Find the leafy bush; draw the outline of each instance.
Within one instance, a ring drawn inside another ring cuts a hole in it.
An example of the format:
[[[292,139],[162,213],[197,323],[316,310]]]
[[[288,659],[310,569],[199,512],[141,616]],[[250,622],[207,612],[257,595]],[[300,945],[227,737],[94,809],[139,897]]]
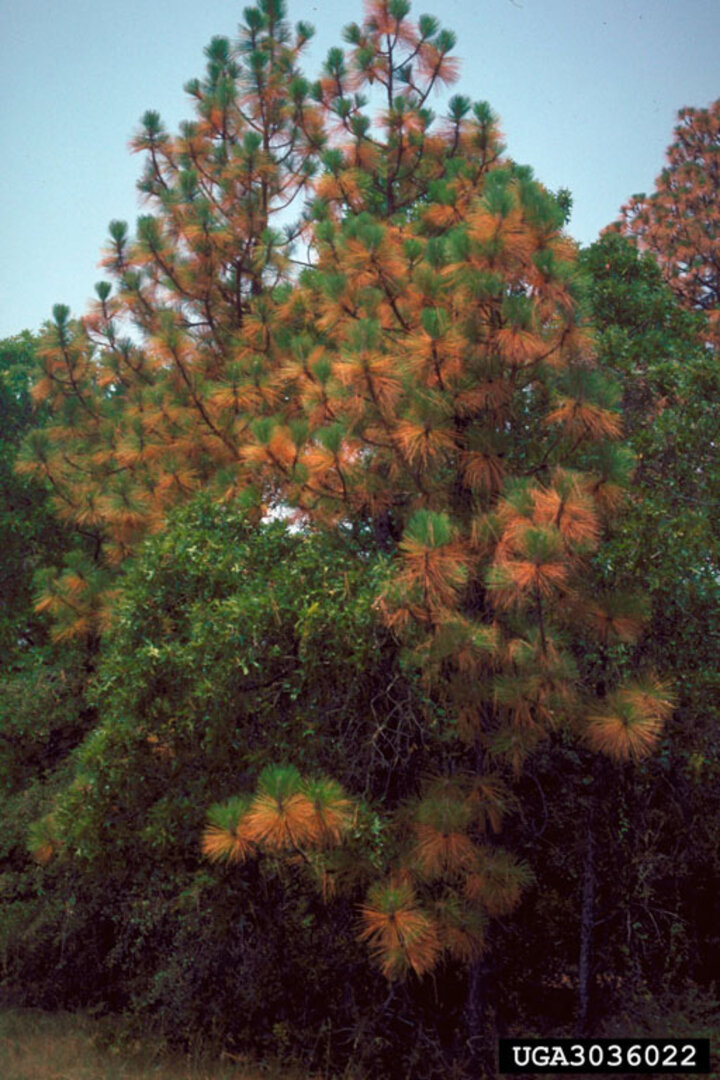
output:
[[[419,719],[432,715],[410,672],[404,670],[394,638],[375,615],[374,602],[386,571],[385,559],[365,553],[348,537],[309,536],[278,521],[250,529],[242,513],[199,499],[177,513],[166,532],[149,540],[127,573],[113,628],[104,641],[89,693],[99,719],[72,754],[69,768],[37,805],[48,812],[33,831],[37,857],[48,866],[29,871],[53,897],[36,923],[27,918],[5,985],[25,976],[23,1000],[55,1005],[68,998],[58,985],[78,987],[74,1002],[128,1008],[140,1018],[151,1016],[176,1042],[202,1036],[267,1052],[279,1046],[312,1060],[319,1052],[348,1053],[348,1036],[332,1035],[332,1017],[372,1025],[386,994],[357,939],[357,910],[348,898],[328,904],[302,869],[267,856],[243,867],[210,867],[201,860],[200,839],[209,803],[252,789],[268,762],[286,762],[309,774],[330,773],[358,798],[392,805],[410,787],[405,770],[428,767],[445,752],[438,726]],[[360,848],[379,844],[380,819],[368,807],[357,827]],[[55,974],[50,985],[44,981],[48,957]]]

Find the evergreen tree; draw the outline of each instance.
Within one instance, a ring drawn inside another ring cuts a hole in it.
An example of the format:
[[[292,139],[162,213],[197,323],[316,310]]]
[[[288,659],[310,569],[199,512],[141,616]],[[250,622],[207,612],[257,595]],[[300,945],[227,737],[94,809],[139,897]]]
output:
[[[413,22],[407,0],[373,0],[362,23],[346,28],[347,50],[331,49],[319,81],[311,86],[297,69],[310,27],[287,28],[281,0],[262,0],[247,11],[239,42],[212,41],[205,80],[188,84],[197,116],[172,138],[150,112],[134,145],[147,156],[141,187],[152,211],[139,219],[134,239],[115,221],[105,263],[116,289],[102,281],[92,313],[77,322],[60,306],[40,348],[42,371],[32,393],[52,411],[55,423],[27,440],[22,468],[48,483],[60,517],[96,539],[92,554],[46,580],[41,605],[57,614],[57,636],[98,635],[108,624],[118,571],[148,532],[161,530],[172,507],[205,488],[216,502],[237,502],[257,524],[267,511],[289,510],[307,530],[349,532],[365,552],[385,552],[390,568],[377,594],[376,614],[396,637],[428,700],[428,724],[442,725],[445,752],[430,779],[418,769],[382,808],[389,841],[363,904],[361,935],[390,981],[458,962],[471,965],[468,1023],[477,1038],[478,958],[487,945],[487,922],[516,908],[531,877],[527,866],[494,841],[511,802],[507,789],[542,742],[574,738],[617,761],[640,761],[655,748],[672,705],[652,670],[632,673],[587,659],[587,641],[604,650],[641,634],[643,605],[608,580],[598,590],[591,566],[603,553],[629,481],[634,457],[622,446],[618,391],[596,364],[575,244],[564,234],[565,204],[504,154],[489,106],[454,95],[441,122],[428,108],[432,91],[455,80],[454,37],[428,15]],[[280,765],[213,811],[203,845],[208,858],[235,861],[269,853],[332,870],[360,792],[338,788],[337,779]],[[279,228],[292,205],[301,207],[294,224]]]
[[[674,132],[675,138],[667,152],[667,164],[656,181],[656,190],[650,195],[636,195],[623,207],[621,219],[614,227],[637,242],[642,249],[651,251],[659,260],[664,277],[678,299],[688,308],[705,311],[708,316],[711,341],[717,346],[720,339],[720,98],[707,108],[682,108]]]
[[[595,1033],[644,1034],[653,1025],[668,1032],[672,1014],[713,998],[711,983],[717,963],[713,880],[717,880],[717,773],[715,768],[718,628],[718,470],[712,441],[718,425],[718,365],[714,353],[703,344],[703,319],[675,301],[653,256],[618,235],[607,234],[580,256],[588,275],[598,363],[619,384],[624,425],[636,460],[632,489],[615,522],[612,536],[593,559],[598,592],[643,593],[648,617],[640,641],[586,639],[583,660],[604,681],[609,670],[624,681],[643,666],[662,671],[671,681],[677,705],[656,752],[637,767],[605,767],[569,743],[540,750],[527,765],[519,787],[527,824],[514,835],[513,849],[530,854],[538,875],[537,902],[551,947],[527,961],[521,945],[534,930],[527,907],[514,922],[502,984],[507,1018],[538,1009],[535,1029],[546,1032],[575,1006]],[[675,1005],[665,994],[672,985]]]
[[[13,338],[0,342],[0,487],[0,580],[3,602],[0,620],[0,641],[6,660],[18,657],[18,651],[45,642],[46,631],[32,611],[33,575],[40,566],[60,559],[68,539],[57,529],[46,492],[41,484],[18,476],[15,467],[23,438],[34,427],[49,420],[47,412],[33,414],[30,389],[35,363],[35,338],[26,332]]]

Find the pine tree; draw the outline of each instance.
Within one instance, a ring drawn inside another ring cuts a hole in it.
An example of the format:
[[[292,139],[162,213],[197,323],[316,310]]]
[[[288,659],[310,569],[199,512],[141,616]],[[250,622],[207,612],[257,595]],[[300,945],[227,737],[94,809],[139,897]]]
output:
[[[707,312],[710,338],[716,346],[720,341],[720,98],[706,108],[684,108],[680,110],[673,140],[667,151],[667,164],[656,181],[656,190],[650,195],[634,195],[622,209],[620,221],[613,227],[637,242],[642,249],[651,251],[659,260],[666,281],[684,307]]]
[[[388,817],[395,840],[363,906],[361,934],[388,978],[425,974],[444,957],[472,964],[484,947],[487,920],[513,910],[531,878],[528,868],[494,842],[510,803],[508,785],[540,742],[568,732],[616,759],[641,758],[655,747],[669,704],[661,685],[592,678],[583,663],[585,641],[632,640],[641,630],[634,599],[595,590],[592,566],[623,498],[634,461],[622,445],[617,389],[597,369],[573,243],[563,231],[565,204],[504,154],[490,106],[454,95],[439,123],[429,109],[430,94],[457,77],[453,36],[428,15],[412,21],[407,0],[371,0],[364,21],[346,28],[347,51],[331,49],[320,80],[311,86],[296,67],[311,30],[302,23],[290,34],[280,0],[263,0],[247,11],[239,42],[212,41],[205,81],[188,84],[198,117],[172,138],[149,112],[134,147],[147,157],[141,186],[153,211],[139,219],[135,239],[116,221],[104,263],[116,286],[101,282],[91,314],[75,323],[61,307],[47,331],[35,396],[53,410],[57,424],[27,444],[24,467],[50,484],[60,516],[98,538],[97,566],[76,566],[48,584],[41,605],[67,613],[60,634],[83,633],[105,625],[108,594],[104,577],[131,555],[146,532],[162,528],[169,509],[203,487],[219,500],[237,500],[259,519],[268,508],[289,507],[309,529],[352,528],[358,542],[385,549],[393,569],[376,605],[419,674],[433,710],[446,718],[449,775],[421,782]],[[275,770],[261,774],[256,792],[212,811],[203,847],[208,858],[240,861],[260,853],[320,861],[344,839],[352,804],[332,782]],[[292,205],[301,207],[295,224],[278,229]]]

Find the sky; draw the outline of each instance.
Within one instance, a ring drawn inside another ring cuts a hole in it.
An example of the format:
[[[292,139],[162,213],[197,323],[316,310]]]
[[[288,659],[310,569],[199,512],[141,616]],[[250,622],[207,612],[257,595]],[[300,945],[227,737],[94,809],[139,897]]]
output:
[[[110,219],[133,221],[142,210],[135,187],[142,163],[127,147],[146,109],[157,109],[170,132],[193,113],[182,84],[204,72],[203,48],[215,34],[235,37],[244,4],[225,0],[0,0],[0,70],[2,74],[0,133],[0,338],[40,328],[57,302],[69,305],[74,316],[83,314],[101,273],[97,266]],[[569,231],[581,244],[591,243],[632,194],[653,189],[681,106],[704,107],[720,96],[720,2],[716,0],[424,0],[413,2],[413,14],[432,13],[457,34],[462,77],[452,91],[489,102],[499,115],[509,155],[532,169],[550,189],[569,188],[575,201]],[[342,26],[362,18],[362,0],[289,0],[289,19],[312,21],[318,30],[306,62],[306,75],[314,79],[329,48],[340,43]],[[432,106],[442,114],[442,96]]]

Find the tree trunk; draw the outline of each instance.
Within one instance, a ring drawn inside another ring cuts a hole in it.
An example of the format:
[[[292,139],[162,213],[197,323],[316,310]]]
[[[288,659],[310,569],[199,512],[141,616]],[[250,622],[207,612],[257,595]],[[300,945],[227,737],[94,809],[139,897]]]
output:
[[[597,787],[598,779],[596,774],[590,796],[588,807],[586,843],[583,878],[580,936],[579,974],[578,1029],[579,1037],[587,1034],[591,1024],[592,991],[593,943],[593,932],[595,917],[596,880],[595,863],[595,842]]]
[[[491,951],[489,947],[485,955],[471,964],[469,970],[467,996],[465,1013],[466,1017],[467,1044],[471,1074],[476,1080],[494,1080],[497,1076],[497,1033],[495,1011],[492,1002],[493,998],[494,966]]]
[[[469,1054],[469,1066],[474,1080],[494,1080],[497,1076],[497,1036],[496,1013],[493,1005],[495,974],[495,965],[492,947],[492,923],[487,926],[484,955],[470,963],[465,1011],[467,1037],[466,1044]],[[486,769],[485,753],[480,738],[475,736],[475,770],[478,777],[482,776]]]

